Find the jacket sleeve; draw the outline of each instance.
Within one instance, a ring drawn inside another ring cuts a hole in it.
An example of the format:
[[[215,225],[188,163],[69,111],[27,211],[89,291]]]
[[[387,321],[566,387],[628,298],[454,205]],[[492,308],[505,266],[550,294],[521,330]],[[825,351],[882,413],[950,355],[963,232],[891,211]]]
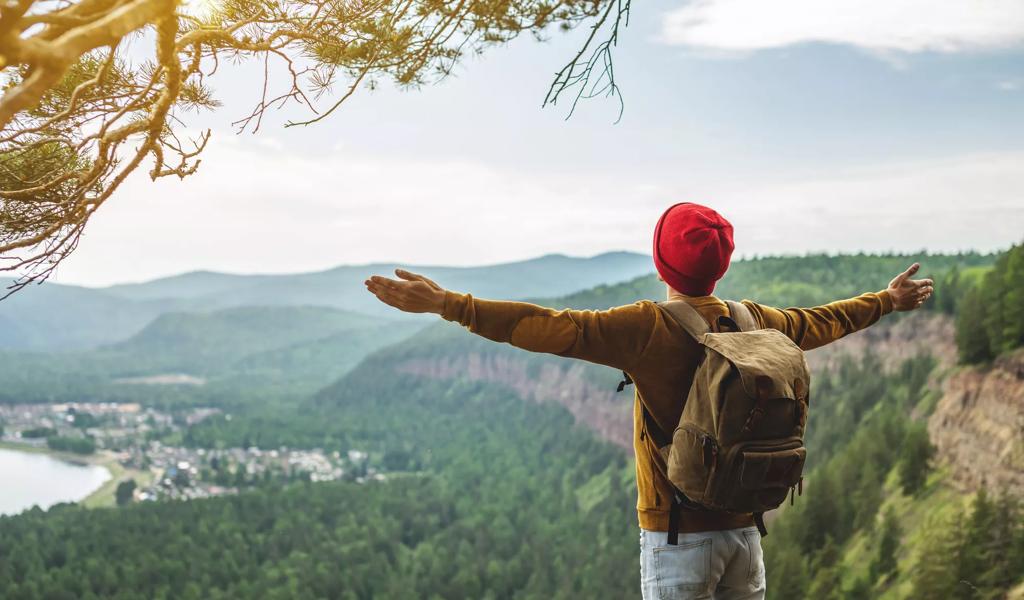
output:
[[[772,328],[782,331],[804,350],[809,350],[825,345],[856,331],[863,329],[875,323],[883,316],[892,311],[892,300],[888,292],[884,290],[876,293],[866,293],[853,298],[838,301],[812,308],[790,308],[782,309],[761,305],[745,299],[742,303],[750,309],[761,328]]]
[[[652,334],[657,309],[651,302],[639,302],[606,310],[555,310],[524,302],[482,300],[470,295],[447,291],[442,318],[462,324],[473,333],[498,342],[505,342],[528,351],[554,354],[560,356],[579,359],[628,371],[640,358]]]

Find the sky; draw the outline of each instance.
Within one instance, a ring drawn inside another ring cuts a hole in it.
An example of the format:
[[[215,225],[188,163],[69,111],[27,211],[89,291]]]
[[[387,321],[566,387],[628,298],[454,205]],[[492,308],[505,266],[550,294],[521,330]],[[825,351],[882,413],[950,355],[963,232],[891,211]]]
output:
[[[190,127],[214,130],[197,175],[181,180],[149,181],[141,168],[93,218],[76,252],[59,267],[53,281],[94,286],[142,280],[199,269],[244,273],[295,272],[377,261],[410,264],[478,265],[525,259],[552,252],[580,256],[615,250],[650,252],[651,231],[662,210],[679,201],[711,205],[735,225],[736,257],[810,252],[998,250],[1024,240],[1024,3],[1019,0],[838,0],[826,3],[814,0],[673,0],[636,4],[613,57],[625,107],[620,121],[618,100],[601,98],[584,101],[570,119],[567,106],[540,107],[553,75],[574,53],[586,32],[549,33],[545,42],[524,38],[462,62],[452,77],[416,90],[361,90],[335,114],[314,126],[283,128],[283,122],[306,115],[296,107],[269,114],[258,134],[236,134],[230,123],[247,113],[260,94],[262,63],[224,69],[211,81],[224,107],[208,115],[185,115]]]

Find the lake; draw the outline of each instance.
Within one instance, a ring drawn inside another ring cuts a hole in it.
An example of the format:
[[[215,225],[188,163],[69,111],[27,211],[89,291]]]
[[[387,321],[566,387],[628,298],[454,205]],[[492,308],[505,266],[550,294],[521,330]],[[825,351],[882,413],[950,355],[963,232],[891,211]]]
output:
[[[45,454],[19,451],[0,448],[0,515],[16,514],[35,505],[45,509],[57,503],[82,500],[112,477],[107,469],[97,465],[80,465],[66,462]]]

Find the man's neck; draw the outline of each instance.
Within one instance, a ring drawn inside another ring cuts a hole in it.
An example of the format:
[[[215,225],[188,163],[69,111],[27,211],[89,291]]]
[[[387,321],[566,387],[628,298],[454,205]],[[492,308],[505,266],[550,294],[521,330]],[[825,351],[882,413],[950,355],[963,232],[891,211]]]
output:
[[[689,299],[700,298],[708,298],[711,296],[691,296],[678,291],[673,288],[666,286],[667,290],[667,301],[685,301]]]

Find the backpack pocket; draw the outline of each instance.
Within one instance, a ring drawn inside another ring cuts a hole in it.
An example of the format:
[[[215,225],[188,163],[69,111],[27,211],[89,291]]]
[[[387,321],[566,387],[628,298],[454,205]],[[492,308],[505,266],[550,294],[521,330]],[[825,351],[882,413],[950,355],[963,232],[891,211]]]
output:
[[[792,486],[798,484],[806,456],[805,447],[766,452],[752,451],[742,452],[742,464],[740,474],[740,487],[750,495],[753,502],[767,508],[774,508],[781,504]]]
[[[714,436],[691,423],[684,423],[675,430],[667,463],[668,479],[693,502],[704,503],[709,480],[718,457],[719,450],[717,441]]]
[[[714,483],[713,503],[738,512],[761,512],[775,508],[783,502],[791,487],[799,482],[806,457],[806,451],[800,438],[792,438],[774,443],[750,442],[735,445],[728,450],[726,461],[719,470],[720,475]]]

